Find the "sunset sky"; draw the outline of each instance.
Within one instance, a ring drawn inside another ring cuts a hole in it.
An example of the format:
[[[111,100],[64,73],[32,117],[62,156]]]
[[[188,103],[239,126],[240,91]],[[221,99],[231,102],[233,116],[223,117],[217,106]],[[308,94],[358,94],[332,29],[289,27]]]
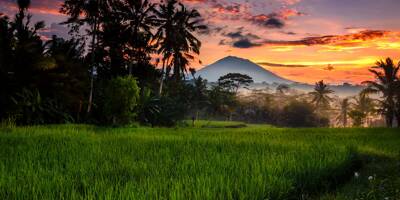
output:
[[[198,69],[212,63],[221,58],[231,55],[249,59],[259,64],[281,76],[295,81],[313,83],[322,79],[330,83],[341,83],[345,82],[358,83],[371,77],[367,70],[377,60],[391,57],[398,61],[400,54],[400,0],[394,0],[235,0],[184,0],[184,3],[191,7],[197,8],[203,16],[210,29],[208,33],[199,35],[203,43],[200,59],[202,64],[195,62],[191,64]],[[32,0],[31,12],[34,16],[34,20],[45,20],[49,29],[42,33],[45,38],[55,34],[66,37],[67,29],[57,24],[66,18],[57,12],[62,0]],[[7,14],[15,13],[16,8],[14,0],[0,0],[0,12]]]

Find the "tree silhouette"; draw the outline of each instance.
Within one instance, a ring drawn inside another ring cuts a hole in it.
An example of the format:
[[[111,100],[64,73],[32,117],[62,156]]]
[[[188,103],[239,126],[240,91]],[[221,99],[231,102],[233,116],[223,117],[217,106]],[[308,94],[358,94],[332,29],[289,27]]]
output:
[[[375,66],[368,70],[375,75],[376,81],[366,81],[362,83],[369,85],[365,92],[380,93],[382,98],[381,105],[381,113],[383,113],[386,119],[386,123],[388,127],[393,127],[393,120],[395,115],[396,109],[396,105],[395,100],[397,83],[398,79],[398,73],[400,66],[400,64],[397,65],[396,66],[391,58],[387,58],[386,61],[378,61]]]
[[[348,121],[348,117],[350,110],[350,105],[351,105],[348,98],[346,98],[341,101],[340,102],[340,112],[338,118],[337,116],[337,121],[342,124],[343,127],[347,127]]]
[[[237,94],[240,87],[242,87],[247,88],[250,84],[254,82],[252,78],[252,77],[249,76],[245,74],[235,73],[229,73],[229,74],[222,76],[218,79],[218,84],[223,88],[224,88],[229,91],[234,93],[235,95]]]
[[[315,86],[314,91],[309,93],[312,97],[313,98],[311,102],[315,104],[316,108],[320,111],[322,111],[322,109],[326,109],[329,108],[330,103],[332,100],[332,98],[328,95],[334,93],[334,91],[330,89],[329,88],[323,81],[323,80],[320,81],[315,84]]]
[[[92,38],[91,45],[91,59],[90,82],[90,87],[89,98],[88,102],[87,113],[90,113],[92,109],[94,88],[95,68],[95,61],[96,59],[95,54],[97,46],[98,39],[97,38],[100,27],[101,7],[105,5],[105,0],[65,0],[61,7],[60,12],[69,16],[67,20],[64,24],[69,24],[73,32],[79,32],[80,28],[85,25],[91,27],[87,31]]]
[[[279,84],[276,89],[276,93],[280,95],[286,95],[284,94],[290,90],[290,86],[286,84]]]
[[[201,43],[199,39],[193,34],[207,28],[206,26],[202,24],[202,19],[200,14],[196,9],[190,10],[176,0],[169,0],[164,4],[160,5],[156,12],[158,19],[159,26],[155,36],[157,43],[159,46],[158,52],[163,55],[163,66],[162,70],[164,74],[163,76],[169,76],[172,69],[173,80],[178,81],[182,79],[187,71],[187,67],[190,61],[194,59],[200,52]],[[159,92],[161,95],[164,78],[162,78]]]
[[[349,115],[353,120],[353,125],[356,126],[362,126],[369,115],[375,112],[375,103],[373,99],[368,96],[368,93],[364,92],[361,92],[358,96],[354,97],[354,104],[353,108],[350,112]]]
[[[142,63],[147,61],[147,57],[149,53],[152,53],[153,49],[150,41],[153,35],[151,29],[157,25],[157,20],[154,14],[155,9],[156,5],[148,1],[150,0],[126,0],[124,1],[118,1],[113,5],[116,9],[116,13],[123,19],[123,27],[124,37],[128,38],[125,54],[129,56],[129,61],[131,62]]]
[[[29,0],[18,0],[17,3],[20,9],[23,10],[28,9],[29,5],[30,7],[31,1]]]

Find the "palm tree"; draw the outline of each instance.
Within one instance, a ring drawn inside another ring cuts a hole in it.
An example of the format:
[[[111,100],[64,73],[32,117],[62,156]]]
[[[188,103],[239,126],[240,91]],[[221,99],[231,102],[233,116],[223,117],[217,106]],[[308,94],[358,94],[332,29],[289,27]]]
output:
[[[28,9],[31,3],[31,1],[29,0],[18,0],[17,3],[18,5],[20,10],[24,10]]]
[[[160,25],[155,36],[159,48],[158,53],[162,54],[163,58],[163,65],[162,70],[164,74],[161,81],[159,94],[161,94],[162,90],[162,85],[164,80],[164,76],[169,75],[169,71],[173,70],[173,78],[177,81],[184,77],[185,72],[187,72],[187,66],[190,61],[194,59],[194,54],[198,55],[200,52],[201,42],[192,34],[208,28],[202,24],[202,19],[200,14],[196,9],[190,10],[176,0],[168,0],[166,4],[160,5],[159,9],[155,12],[159,20],[158,21]],[[176,8],[177,4],[178,4],[180,8]]]
[[[91,29],[87,31],[92,38],[91,45],[91,50],[90,54],[91,58],[91,64],[92,64],[90,72],[90,87],[89,98],[88,102],[87,113],[90,113],[92,108],[94,92],[95,62],[96,58],[95,53],[97,47],[98,39],[97,37],[100,26],[101,9],[100,8],[106,4],[105,0],[65,0],[61,7],[60,12],[69,16],[68,20],[63,24],[67,24],[71,25],[72,31],[79,32],[80,26],[87,25]]]
[[[348,118],[350,107],[350,103],[348,98],[346,98],[341,101],[340,102],[340,112],[338,118],[337,116],[337,121],[342,124],[343,127],[347,127],[348,122]]]
[[[365,121],[371,114],[375,112],[375,101],[371,98],[370,98],[366,92],[361,92],[358,96],[354,97],[354,104],[352,111],[350,112],[350,116],[353,120],[353,124],[356,126],[360,126],[365,123]]]
[[[395,98],[396,92],[396,86],[398,78],[398,72],[400,67],[400,63],[396,66],[391,58],[387,58],[386,61],[378,61],[375,66],[368,70],[373,73],[376,79],[375,81],[366,81],[362,83],[369,85],[365,92],[380,93],[382,98],[381,105],[381,113],[383,113],[386,119],[386,123],[388,127],[392,127],[395,114],[396,110]]]
[[[323,81],[323,80],[320,81],[315,84],[315,86],[314,91],[309,93],[312,97],[312,103],[314,103],[316,107],[320,112],[322,110],[320,109],[325,109],[329,108],[330,103],[332,100],[332,98],[328,95],[334,93],[334,91],[330,89],[329,88]]]
[[[124,34],[129,41],[125,51],[126,55],[129,55],[130,59],[129,65],[131,69],[133,63],[142,63],[146,61],[146,57],[151,53],[153,53],[153,45],[150,44],[153,35],[152,32],[152,28],[157,25],[157,20],[154,14],[155,8],[156,5],[152,3],[148,0],[126,0],[124,1],[117,1],[113,7],[114,7],[118,16],[122,18],[123,30]],[[132,70],[128,70],[131,72]]]
[[[166,74],[165,70],[166,66],[169,66],[170,58],[172,54],[173,34],[174,25],[173,27],[174,16],[176,15],[175,5],[177,2],[173,0],[169,0],[166,4],[159,5],[159,9],[155,11],[158,19],[159,25],[157,32],[155,35],[155,39],[157,40],[157,45],[159,46],[158,53],[162,55],[162,74],[159,91],[159,95],[161,95],[164,81]]]

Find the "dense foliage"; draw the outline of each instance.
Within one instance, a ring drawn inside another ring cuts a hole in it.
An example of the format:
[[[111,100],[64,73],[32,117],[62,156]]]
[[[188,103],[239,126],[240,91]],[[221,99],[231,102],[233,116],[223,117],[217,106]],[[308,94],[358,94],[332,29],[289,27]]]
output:
[[[135,79],[131,75],[126,77],[118,77],[110,80],[105,89],[105,93],[104,110],[107,120],[113,124],[128,124],[134,122],[136,115],[135,110],[139,101],[139,97],[140,89],[137,84]]]

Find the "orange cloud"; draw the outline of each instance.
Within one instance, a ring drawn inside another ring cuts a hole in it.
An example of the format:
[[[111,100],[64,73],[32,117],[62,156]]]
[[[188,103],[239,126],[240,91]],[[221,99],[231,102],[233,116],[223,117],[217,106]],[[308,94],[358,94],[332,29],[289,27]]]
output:
[[[275,45],[300,46],[304,46],[325,45],[330,45],[334,44],[340,46],[353,46],[364,42],[387,37],[391,36],[400,39],[400,33],[396,32],[377,30],[365,30],[367,31],[362,31],[358,33],[353,34],[341,35],[332,35],[316,37],[310,37],[299,40],[293,41],[265,41],[264,44]]]

